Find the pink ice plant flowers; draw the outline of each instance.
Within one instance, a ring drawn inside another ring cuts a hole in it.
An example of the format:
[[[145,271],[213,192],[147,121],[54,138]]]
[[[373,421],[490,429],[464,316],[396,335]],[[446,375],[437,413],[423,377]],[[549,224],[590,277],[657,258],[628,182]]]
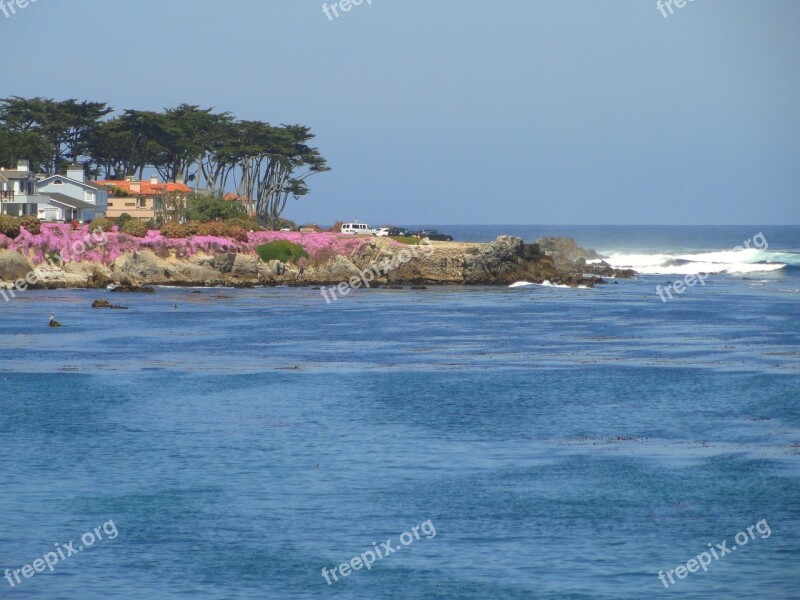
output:
[[[109,264],[124,253],[146,250],[157,251],[174,250],[178,256],[190,256],[200,253],[234,252],[254,253],[257,246],[276,240],[286,240],[301,245],[309,254],[312,259],[323,258],[332,254],[351,256],[371,240],[360,236],[347,236],[335,233],[309,233],[269,231],[265,232],[250,232],[246,243],[214,236],[195,236],[188,238],[164,238],[159,231],[150,230],[144,238],[135,237],[118,231],[116,225],[111,232],[104,233],[106,241],[103,245],[95,243],[101,234],[91,234],[91,225],[82,225],[75,231],[70,224],[43,223],[39,235],[31,234],[21,226],[18,238],[12,239],[0,234],[0,247],[16,251],[28,256],[37,264],[44,262],[49,254],[57,253],[66,261],[71,259]],[[87,239],[90,241],[80,256],[75,256],[74,248]]]

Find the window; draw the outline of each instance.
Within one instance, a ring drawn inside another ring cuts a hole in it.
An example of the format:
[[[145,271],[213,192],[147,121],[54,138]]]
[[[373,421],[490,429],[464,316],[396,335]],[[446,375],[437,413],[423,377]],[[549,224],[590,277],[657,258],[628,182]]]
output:
[[[109,200],[107,204],[109,208],[113,207],[113,202]]]
[[[125,202],[124,205],[126,207],[135,207],[135,202]]]

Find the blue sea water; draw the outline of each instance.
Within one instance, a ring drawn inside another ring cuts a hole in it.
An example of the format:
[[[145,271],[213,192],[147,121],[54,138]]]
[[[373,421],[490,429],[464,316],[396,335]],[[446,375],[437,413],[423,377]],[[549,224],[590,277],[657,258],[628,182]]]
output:
[[[542,286],[358,290],[328,305],[315,289],[159,289],[152,296],[84,290],[29,291],[0,306],[0,460],[0,576],[10,569],[12,583],[0,578],[0,597],[33,599],[246,598],[506,598],[589,599],[681,597],[798,598],[800,574],[800,278],[793,258],[800,250],[800,228],[529,228],[450,227],[456,238],[486,240],[506,231],[532,240],[539,235],[567,235],[608,255],[672,269],[674,255],[699,254],[698,263],[763,265],[782,255],[786,266],[766,271],[725,270],[665,303],[654,290],[683,274],[655,272],[588,290]],[[17,584],[12,572],[56,549],[98,527],[104,539]],[[657,577],[723,542],[733,551],[666,588]],[[388,541],[401,549],[328,585],[322,574]],[[762,231],[770,256],[731,257],[725,253]],[[128,306],[129,310],[104,311],[88,308],[97,296]],[[426,522],[421,537],[401,545],[399,536]],[[46,327],[51,310],[65,328]],[[744,545],[734,538],[752,527]]]

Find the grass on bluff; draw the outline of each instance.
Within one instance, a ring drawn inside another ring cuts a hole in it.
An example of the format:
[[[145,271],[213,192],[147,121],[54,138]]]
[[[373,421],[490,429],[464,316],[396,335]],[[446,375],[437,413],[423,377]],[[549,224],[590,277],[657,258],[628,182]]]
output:
[[[389,236],[391,239],[401,243],[412,245],[420,245],[420,238],[407,236]]]
[[[278,240],[255,247],[256,252],[263,262],[268,262],[272,260],[277,260],[286,263],[295,263],[301,258],[309,259],[309,255],[301,245],[284,240]]]

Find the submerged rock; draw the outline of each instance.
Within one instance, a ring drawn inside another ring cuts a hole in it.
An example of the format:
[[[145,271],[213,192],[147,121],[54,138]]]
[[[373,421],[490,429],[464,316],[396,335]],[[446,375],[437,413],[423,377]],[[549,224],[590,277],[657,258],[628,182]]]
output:
[[[94,308],[98,308],[119,309],[125,309],[129,308],[119,305],[113,305],[105,299],[95,299],[90,307]]]

